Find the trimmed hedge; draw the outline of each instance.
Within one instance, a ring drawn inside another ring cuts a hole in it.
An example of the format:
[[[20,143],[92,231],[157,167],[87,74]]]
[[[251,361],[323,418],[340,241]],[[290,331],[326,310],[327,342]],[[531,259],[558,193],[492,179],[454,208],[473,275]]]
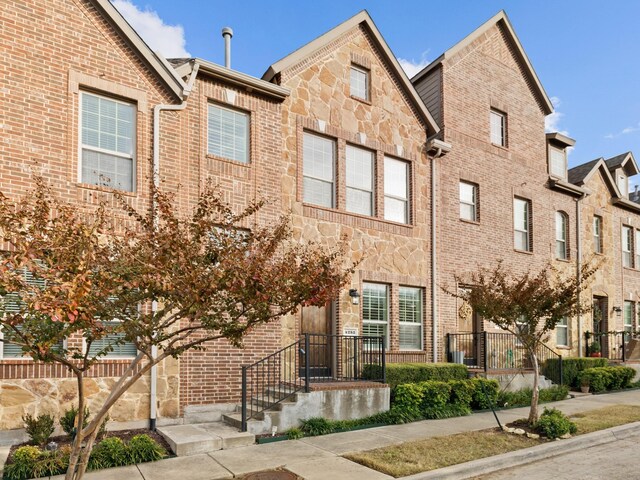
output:
[[[468,370],[465,365],[448,363],[391,363],[386,365],[386,383],[393,389],[402,384],[415,383],[434,380],[440,381],[459,380],[464,380],[468,379]],[[364,378],[369,379],[374,379],[381,378],[380,366],[368,364],[364,366],[363,373]]]
[[[526,388],[515,392],[503,391],[499,393],[497,402],[500,407],[513,407],[528,406],[531,404],[532,394],[532,389]],[[554,386],[549,388],[540,389],[539,394],[539,403],[543,403],[557,401],[566,399],[569,389],[567,386]]]
[[[581,373],[579,381],[589,381],[590,391],[596,393],[608,390],[617,390],[627,388],[631,386],[631,381],[635,375],[635,370],[630,367],[617,366],[613,367],[601,367],[585,369]]]
[[[609,364],[607,358],[587,358],[569,357],[563,359],[563,383],[571,387],[576,388],[580,386],[579,378],[582,371],[589,368],[605,367]],[[555,359],[548,359],[542,367],[542,374],[548,378],[554,379],[556,374],[559,370],[558,365],[559,360]]]

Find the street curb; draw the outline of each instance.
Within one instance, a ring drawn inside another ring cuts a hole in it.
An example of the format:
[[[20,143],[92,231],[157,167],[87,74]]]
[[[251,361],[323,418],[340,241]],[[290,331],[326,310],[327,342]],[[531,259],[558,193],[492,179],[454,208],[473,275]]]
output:
[[[556,441],[495,456],[485,458],[432,471],[415,474],[410,476],[402,477],[398,480],[464,479],[471,478],[512,467],[523,465],[595,446],[612,442],[640,434],[640,421],[578,436],[570,439]]]

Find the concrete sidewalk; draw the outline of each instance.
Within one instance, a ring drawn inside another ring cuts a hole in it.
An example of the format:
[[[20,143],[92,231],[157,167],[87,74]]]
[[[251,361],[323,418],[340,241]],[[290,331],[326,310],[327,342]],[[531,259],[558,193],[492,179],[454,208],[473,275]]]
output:
[[[347,480],[372,480],[393,478],[340,457],[346,453],[368,450],[409,441],[495,427],[497,425],[491,412],[483,412],[464,417],[438,420],[429,420],[401,425],[396,425],[260,445],[253,445],[186,457],[180,457],[132,466],[104,470],[87,474],[87,480],[162,480],[174,478],[182,480],[209,480],[231,478],[247,473],[283,467],[309,480]],[[546,453],[530,454],[528,450],[541,449],[546,444],[532,448],[501,455],[499,463],[484,459],[457,466],[456,474],[452,476],[455,467],[416,475],[411,478],[465,478],[464,471],[476,475],[491,471],[491,463],[503,468],[536,460],[542,455],[550,456],[566,449],[548,448]],[[592,409],[619,404],[640,405],[640,389],[624,392],[601,395],[593,395],[552,403],[553,407],[558,408],[569,415]],[[566,446],[575,442],[577,448],[584,448],[612,437],[611,432],[602,431],[563,441]],[[503,424],[528,416],[528,407],[499,411],[498,418]],[[640,423],[616,428],[640,431]],[[51,479],[62,480],[62,475]]]

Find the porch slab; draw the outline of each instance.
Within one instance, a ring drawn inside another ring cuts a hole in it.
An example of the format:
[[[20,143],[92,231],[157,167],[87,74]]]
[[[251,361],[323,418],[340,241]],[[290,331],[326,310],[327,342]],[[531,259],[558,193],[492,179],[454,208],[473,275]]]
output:
[[[159,428],[158,431],[165,439],[178,457],[190,456],[218,450],[250,445],[255,443],[255,435],[247,432],[240,432],[235,428],[220,422],[210,422],[212,423],[199,424],[181,425]]]

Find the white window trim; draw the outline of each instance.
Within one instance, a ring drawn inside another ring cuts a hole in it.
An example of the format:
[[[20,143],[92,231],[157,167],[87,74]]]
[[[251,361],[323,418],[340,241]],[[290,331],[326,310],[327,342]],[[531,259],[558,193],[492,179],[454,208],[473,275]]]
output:
[[[360,67],[356,65],[352,64],[350,70],[349,86],[350,90],[350,96],[367,101],[370,101],[370,70],[363,68],[365,67]],[[364,74],[365,82],[365,96],[356,95],[352,92],[351,87],[352,89],[351,80],[351,70],[354,70]]]
[[[464,184],[472,187],[473,203],[469,203],[463,200],[461,196],[459,191],[459,203],[465,205],[471,206],[473,213],[473,219],[464,218],[460,213],[460,219],[465,221],[478,222],[478,185],[474,183],[460,180],[459,185],[459,189],[460,191],[460,185]]]
[[[302,198],[302,202],[309,205],[313,205],[322,208],[326,208],[337,209],[337,185],[338,155],[338,140],[335,138],[322,135],[312,131],[308,131],[304,130],[302,136],[303,145],[302,166],[302,179],[303,185]],[[333,151],[331,160],[332,164],[332,178],[331,182],[305,173],[304,164],[304,140],[306,135],[317,137],[331,142],[333,147],[332,150]],[[304,181],[305,177],[323,183],[331,183],[331,193],[332,197],[330,206],[322,205],[310,202],[305,200]]]
[[[518,248],[515,243],[515,234],[514,237],[514,247],[516,251],[527,252],[532,252],[532,244],[531,234],[531,204],[530,200],[524,198],[518,197],[514,197],[513,206],[513,214],[515,219],[516,210],[515,205],[516,201],[520,201],[524,203],[525,207],[526,219],[525,226],[525,230],[516,227],[514,219],[514,232],[525,233],[526,235],[526,244],[524,249]]]
[[[357,187],[349,186],[349,179],[347,173],[345,180],[345,210],[350,213],[374,217],[376,214],[376,171],[375,165],[376,159],[376,155],[373,151],[352,145],[347,144],[345,148],[345,168],[347,172],[349,159],[348,155],[349,147],[358,150],[365,151],[371,155],[371,190],[367,190]],[[370,208],[371,212],[368,214],[363,214],[349,209],[347,197],[348,197],[347,192],[350,190],[354,190],[371,194],[371,203]]]
[[[621,234],[622,266],[626,268],[633,268],[634,255],[633,238],[633,228],[624,224],[622,227]],[[628,265],[625,264],[625,254],[628,254],[630,260]],[[628,245],[624,245],[628,242]]]
[[[406,206],[405,211],[405,218],[403,222],[387,218],[387,213],[385,208],[384,216],[384,220],[408,225],[411,224],[411,206],[410,202],[411,196],[411,163],[405,160],[397,159],[397,158],[385,155],[383,161],[390,160],[403,163],[406,169],[406,175],[405,179],[406,185],[406,191],[407,195],[406,198],[390,194],[387,193],[383,183],[383,199],[387,198],[404,202]],[[384,171],[384,164],[383,169]]]
[[[490,141],[492,145],[498,146],[506,148],[507,144],[507,136],[506,132],[507,128],[506,113],[492,108],[490,111]],[[501,130],[500,135],[500,143],[495,143],[493,140],[492,119],[494,115],[500,118],[500,128]]]
[[[548,167],[549,175],[554,177],[559,178],[566,180],[567,178],[567,161],[566,150],[556,147],[549,145],[548,150]],[[562,163],[561,167],[563,174],[559,175],[553,171],[552,164],[552,152],[558,152],[562,157]]]
[[[602,228],[603,224],[603,220],[601,216],[595,215],[593,221],[593,230],[594,252],[597,254],[602,254],[604,249],[603,246]],[[599,226],[596,230],[596,223]]]
[[[126,355],[114,355],[109,353],[98,358],[98,361],[110,360],[131,359],[135,358],[137,354],[128,356]],[[83,334],[82,341],[82,350],[83,354],[87,354],[87,342],[85,337]],[[107,320],[107,323],[118,322],[122,322],[122,320],[117,319]],[[136,352],[140,352],[139,351],[136,347]]]
[[[568,318],[566,317],[565,316],[566,324],[567,325],[562,325],[559,321],[556,325],[556,346],[561,347],[570,347],[570,343],[569,326],[570,323]],[[566,332],[566,343],[559,343],[558,340],[558,329],[564,329]]]
[[[420,348],[402,348],[400,338],[400,327],[398,330],[398,344],[400,351],[424,351],[424,310],[423,299],[424,293],[422,287],[414,287],[405,285],[401,285],[398,290],[398,294],[399,296],[401,288],[409,288],[418,290],[420,295],[420,301],[419,308],[420,306],[419,316],[420,322],[406,322],[400,321],[400,308],[398,314],[399,326],[405,325],[414,327],[418,326],[420,333]],[[400,297],[398,296],[398,300],[400,303]]]
[[[569,260],[568,237],[568,215],[565,213],[560,211],[556,211],[555,215],[556,225],[556,259],[561,260]],[[562,223],[562,238],[558,238],[558,220]],[[558,255],[558,251],[557,247],[560,242],[563,246],[562,255]]]
[[[224,159],[244,165],[248,165],[251,164],[251,113],[240,109],[238,109],[210,101],[207,104],[206,140],[206,154],[215,157]],[[245,141],[246,145],[246,160],[239,160],[214,153],[210,151],[209,146],[210,106],[231,112],[235,114],[243,115],[247,119],[246,126],[247,124]]]
[[[95,93],[84,90],[79,90],[78,117],[78,130],[77,175],[78,183],[85,185],[89,185],[117,190],[129,193],[135,193],[137,190],[137,145],[138,127],[137,120],[138,106],[135,101],[123,101],[103,94]],[[83,182],[82,177],[82,173],[83,157],[82,152],[85,147],[82,137],[83,133],[83,95],[92,95],[97,97],[104,98],[117,103],[134,107],[134,115],[132,124],[134,129],[132,137],[132,152],[131,156],[126,155],[119,152],[104,149],[92,146],[86,146],[87,149],[97,152],[128,159],[130,158],[132,162],[132,190],[122,190],[113,185],[96,185]]]
[[[362,286],[363,293],[365,289],[364,285],[367,284],[381,285],[385,287],[386,297],[386,321],[374,320],[365,320],[362,314],[362,321],[363,327],[365,324],[378,325],[386,325],[386,331],[384,337],[385,347],[386,351],[390,349],[390,342],[389,344],[390,336],[390,306],[391,286],[388,284],[376,282],[363,282],[363,288]],[[364,304],[364,300],[362,303]]]

